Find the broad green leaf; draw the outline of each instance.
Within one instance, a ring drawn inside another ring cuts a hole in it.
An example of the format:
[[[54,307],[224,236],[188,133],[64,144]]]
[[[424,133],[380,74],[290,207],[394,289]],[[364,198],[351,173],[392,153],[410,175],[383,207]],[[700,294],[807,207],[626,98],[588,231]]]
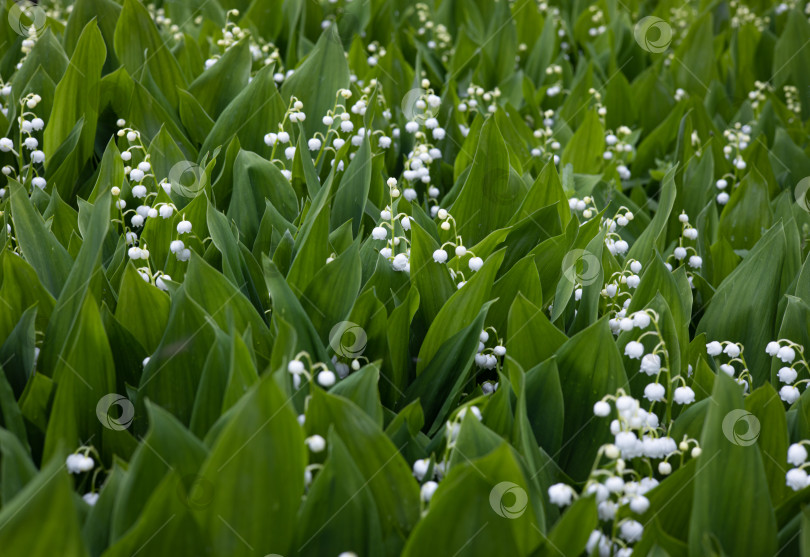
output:
[[[777,549],[775,516],[771,505],[761,503],[769,499],[768,486],[763,460],[758,444],[738,443],[734,434],[736,423],[745,413],[739,386],[722,372],[715,382],[712,398],[714,404],[710,405],[701,438],[702,453],[698,459],[694,485],[694,496],[688,537],[690,553],[701,553],[707,536],[711,534],[716,537],[723,550],[730,555],[747,554],[773,554]],[[739,489],[744,484],[746,489]]]
[[[167,37],[162,37],[145,6],[137,0],[125,0],[115,30],[114,42],[116,55],[131,76],[138,80],[145,69],[149,71],[157,86],[172,106],[177,106],[177,88],[187,89],[180,67],[171,52]]]
[[[297,533],[295,546],[299,555],[320,555],[324,548],[350,547],[356,552],[370,554],[383,554],[382,533],[376,505],[370,488],[341,438],[332,430],[328,440],[329,457],[319,471],[299,512]]]
[[[458,233],[467,245],[474,245],[496,229],[501,228],[509,221],[520,206],[521,199],[526,190],[526,185],[511,171],[508,150],[494,118],[489,118],[484,123],[469,173],[456,200],[448,210],[455,219]]]
[[[240,143],[243,148],[267,157],[271,154],[271,148],[265,144],[263,138],[267,131],[267,122],[280,122],[286,108],[272,80],[273,68],[271,64],[259,71],[241,93],[229,103],[217,120],[199,151],[201,156],[211,152],[218,147],[228,144],[234,136],[238,137]]]
[[[121,538],[143,515],[153,495],[159,488],[160,483],[173,472],[178,474],[178,479],[190,488],[201,465],[207,455],[207,448],[196,438],[171,414],[148,401],[145,406],[149,416],[149,429],[144,436],[142,442],[131,457],[126,477],[122,481],[112,511],[111,529],[110,534],[112,541]]]
[[[557,349],[567,341],[567,336],[553,325],[540,307],[537,306],[520,294],[515,297],[509,312],[506,339],[507,361],[513,360],[525,370],[531,369],[553,355]],[[544,339],[542,343],[534,341],[540,338]]]
[[[37,275],[53,297],[58,298],[64,284],[64,279],[70,272],[73,264],[72,259],[65,248],[60,244],[47,228],[41,216],[32,205],[26,192],[18,183],[12,181],[10,185],[12,217],[13,218],[15,235],[26,259],[36,271]]]
[[[775,338],[773,321],[780,294],[780,274],[786,250],[783,225],[779,223],[769,229],[739,266],[719,285],[697,328],[697,334],[705,332],[708,340],[728,340],[742,343],[745,348],[746,363],[752,374],[755,388],[763,383],[769,376],[770,358],[765,352],[766,344]]]
[[[583,481],[589,473],[599,447],[610,439],[607,420],[593,419],[593,405],[607,393],[615,393],[618,388],[627,386],[627,379],[621,357],[605,317],[566,341],[557,351],[556,355],[563,395],[565,414],[563,437],[568,442],[561,450],[558,462],[574,481]]]
[[[58,448],[63,442],[71,446],[79,446],[81,441],[96,437],[95,444],[100,445],[103,424],[97,416],[97,405],[102,397],[115,391],[115,372],[112,356],[97,306],[92,296],[86,296],[66,341],[67,349],[59,355],[53,373],[56,390],[46,434],[44,453],[46,459],[58,454]]]
[[[119,291],[119,297],[115,312],[116,317],[137,339],[140,343],[149,353],[153,353],[157,347],[167,323],[170,305],[169,297],[156,287],[145,282],[132,264],[128,262]]]
[[[383,543],[390,548],[403,545],[408,534],[417,521],[419,510],[419,497],[417,484],[408,465],[398,452],[403,448],[394,445],[372,419],[353,403],[339,396],[331,395],[315,387],[307,409],[305,425],[309,434],[318,434],[326,438],[330,425],[343,442],[358,468],[375,501],[383,530]]]
[[[282,87],[282,95],[288,99],[293,95],[304,103],[305,111],[315,117],[305,120],[304,127],[308,135],[325,129],[320,119],[338,103],[335,94],[338,89],[349,87],[349,69],[342,50],[342,44],[338,35],[336,26],[330,25],[324,30],[315,46],[291,77],[285,81]]]
[[[360,147],[346,169],[335,194],[331,217],[331,230],[351,219],[353,234],[357,235],[361,225],[366,201],[368,197],[372,172],[372,157],[369,139],[365,136]]]
[[[604,131],[596,111],[589,109],[583,122],[577,129],[570,141],[565,147],[562,154],[560,164],[564,167],[568,164],[572,164],[574,172],[582,174],[598,174],[604,161],[602,156],[605,151]]]
[[[67,139],[77,122],[83,118],[84,122],[81,134],[81,139],[77,147],[75,173],[62,176],[67,182],[58,183],[54,186],[62,193],[62,197],[69,198],[75,188],[73,181],[77,178],[81,167],[92,154],[98,115],[99,91],[99,82],[103,65],[106,57],[106,49],[104,40],[95,20],[88,23],[82,32],[64,75],[57,85],[54,95],[53,116],[49,121],[44,133],[44,152],[53,154],[61,144]]]
[[[61,451],[58,456],[50,460],[28,484],[10,501],[5,504],[0,512],[0,542],[4,551],[11,555],[21,555],[25,554],[44,555],[58,554],[67,557],[86,557],[88,554],[81,536],[80,521],[71,487],[71,481],[65,468]]]
[[[242,40],[226,50],[222,57],[217,60],[213,67],[207,69],[188,86],[188,93],[196,99],[208,115],[215,121],[227,106],[249,83],[251,64],[251,57],[248,40]]]
[[[199,512],[197,519],[209,534],[215,553],[234,555],[255,555],[255,552],[287,554],[293,549],[295,514],[299,506],[304,486],[305,447],[303,434],[294,413],[269,373],[234,407],[233,414],[212,448],[209,457],[198,474],[214,485],[210,506]],[[246,492],[256,495],[247,499],[243,498]],[[257,521],[256,516],[263,516],[267,520]]]
[[[68,274],[55,305],[53,317],[49,322],[46,331],[46,340],[43,345],[39,360],[38,368],[48,374],[53,373],[60,358],[69,347],[69,337],[85,302],[85,298],[93,281],[104,279],[99,262],[103,242],[110,225],[109,217],[110,213],[111,195],[105,191],[97,200],[93,208],[88,227],[80,250],[73,266]]]
[[[542,536],[538,519],[528,501],[530,494],[529,484],[511,448],[504,442],[499,448],[482,458],[455,467],[442,482],[431,500],[428,512],[416,527],[403,552],[405,556],[432,554],[468,556],[483,556],[496,554],[527,555],[539,546]]]
[[[494,254],[487,259],[483,267],[469,278],[464,286],[451,296],[447,302],[441,309],[430,327],[419,351],[419,360],[417,364],[417,375],[423,372],[431,362],[442,345],[451,337],[475,320],[481,308],[490,297],[490,292],[498,269],[503,260],[504,252],[500,251]]]
[[[181,288],[174,294],[166,328],[160,343],[144,368],[139,387],[136,408],[142,408],[146,397],[175,415],[182,423],[189,424],[193,406],[194,397],[198,387],[207,352],[214,339],[213,327],[208,314]]]

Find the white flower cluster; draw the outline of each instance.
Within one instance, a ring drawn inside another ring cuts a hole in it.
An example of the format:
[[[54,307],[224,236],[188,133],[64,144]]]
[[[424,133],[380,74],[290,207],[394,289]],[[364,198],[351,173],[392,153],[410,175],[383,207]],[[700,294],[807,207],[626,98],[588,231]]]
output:
[[[419,2],[415,5],[417,16],[420,26],[417,30],[417,35],[427,39],[425,43],[428,48],[435,51],[439,56],[444,64],[448,63],[453,52],[453,47],[454,41],[447,28],[442,24],[438,24],[431,20],[432,13],[430,8],[424,3]]]
[[[632,175],[627,165],[631,164],[635,156],[635,149],[633,143],[638,138],[639,134],[634,134],[630,128],[626,126],[620,126],[614,134],[611,130],[606,132],[605,139],[606,149],[603,154],[604,161],[612,161],[616,166],[616,170],[621,180],[625,181],[630,179]]]
[[[444,231],[448,231],[453,230],[453,234],[454,240],[446,242],[440,246],[440,248],[434,251],[433,256],[434,261],[439,264],[445,264],[448,260],[448,256],[445,250],[446,246],[452,248],[456,257],[456,261],[455,269],[448,267],[454,280],[458,280],[457,285],[459,289],[467,283],[460,268],[460,261],[469,256],[467,264],[471,272],[475,272],[481,269],[484,264],[484,260],[477,256],[463,245],[462,238],[457,234],[455,219],[445,209],[434,206],[434,217],[442,221],[440,228]]]
[[[380,214],[382,221],[379,225],[373,228],[371,232],[371,236],[373,240],[382,241],[386,241],[386,246],[379,250],[380,254],[391,262],[393,269],[399,271],[410,272],[410,242],[406,235],[400,236],[396,235],[397,225],[405,232],[410,231],[412,218],[405,213],[399,213],[394,215],[389,205],[385,207]],[[405,252],[396,254],[394,253],[397,248],[403,244],[407,246]],[[390,177],[389,182],[389,187],[396,188],[396,180]],[[392,238],[388,240],[388,229],[392,230]]]
[[[797,117],[801,117],[801,103],[797,86],[786,84],[783,87],[785,98],[785,106]],[[793,123],[795,118],[788,118],[788,124]],[[809,8],[810,4],[808,4]]]
[[[382,222],[371,230],[372,239],[378,241],[386,241],[386,246],[380,249],[379,253],[389,261],[395,271],[410,273],[410,241],[404,233],[411,230],[412,217],[404,213],[394,213],[391,206],[387,206],[380,213]],[[393,177],[388,179],[389,189],[393,198],[398,197],[397,180]],[[396,235],[398,228],[403,231],[403,235]],[[392,238],[388,238],[388,229],[392,230]],[[395,253],[401,246],[405,246],[405,250]],[[331,257],[327,262],[331,261]]]
[[[806,470],[810,465],[807,461],[808,457],[808,452],[805,446],[810,446],[810,441],[804,440],[789,446],[787,456],[787,462],[795,467],[787,471],[786,476],[786,483],[792,490],[797,491],[810,486],[810,478]]]
[[[478,349],[474,359],[477,366],[484,369],[495,369],[498,367],[499,359],[506,355],[506,349],[498,338],[495,329],[490,327],[494,334],[497,344],[493,347],[485,347],[490,337],[486,329],[480,333]]]
[[[696,440],[685,438],[678,446],[671,437],[663,435],[656,415],[641,409],[639,402],[620,390],[615,397],[609,396],[595,404],[594,411],[597,416],[608,416],[612,411],[611,405],[606,400],[614,400],[618,418],[612,421],[611,429],[616,441],[600,448],[594,468],[584,486],[582,494],[594,496],[601,526],[592,532],[587,547],[588,554],[611,555],[632,555],[632,544],[640,540],[643,533],[643,525],[634,517],[645,514],[651,506],[646,494],[660,483],[652,474],[653,467],[650,461],[644,468],[650,470],[649,476],[644,476],[627,465],[627,460],[637,458],[661,460],[656,468],[661,475],[669,475],[673,468],[667,460],[671,455],[686,453],[693,444],[691,453],[694,458],[700,455]],[[554,504],[567,507],[577,497],[577,493],[567,484],[557,483],[548,489],[549,500]],[[603,455],[609,460],[600,466]],[[618,512],[624,507],[628,512]]]
[[[768,343],[765,350],[768,355],[781,361],[784,365],[778,370],[777,375],[780,382],[785,384],[779,390],[780,398],[788,404],[792,404],[798,400],[800,396],[799,386],[804,383],[810,385],[810,378],[799,379],[800,365],[809,373],[810,368],[803,352],[803,346],[786,339],[780,339]]]
[[[577,212],[581,213],[583,219],[587,220],[595,216],[598,212],[593,198],[589,196],[586,196],[581,199],[574,197],[569,198],[568,202],[570,210],[576,213]]]
[[[639,274],[642,268],[641,263],[635,260],[630,260],[625,263],[625,270],[613,274],[601,292],[601,296],[607,300],[608,310],[615,315],[608,322],[610,328],[614,335],[618,335],[623,331],[629,331],[634,328],[645,329],[650,323],[650,315],[645,312],[636,312],[631,316],[627,317],[627,310],[632,300],[631,290],[637,288],[640,283]],[[574,291],[578,300],[582,292]]]
[[[747,393],[750,387],[752,379],[743,356],[744,348],[742,344],[729,341],[712,341],[706,344],[706,350],[708,355],[716,359],[724,355],[728,357],[728,361],[719,365],[719,370],[735,380],[739,384],[743,387],[744,393]],[[734,364],[739,364],[742,368],[738,376]]]
[[[656,459],[664,458],[676,451],[677,447],[675,441],[668,437],[657,437],[659,422],[658,416],[641,408],[640,402],[629,395],[621,394],[617,397],[605,397],[609,400],[613,398],[617,416],[610,424],[611,432],[614,436],[614,443],[605,449],[605,453],[608,458],[622,458],[626,460],[641,457]],[[603,416],[607,405],[608,416],[611,411],[608,401],[603,400],[597,402],[594,407],[594,411],[597,416]]]
[[[287,370],[291,375],[294,388],[299,390],[304,380],[311,382],[314,377],[318,385],[326,389],[332,387],[337,381],[338,376],[342,379],[346,377],[350,373],[350,369],[359,370],[361,366],[360,360],[368,360],[363,357],[353,359],[350,366],[344,362],[340,361],[335,355],[331,360],[337,372],[337,376],[325,363],[317,362],[313,363],[308,353],[303,351],[299,353],[288,363]]]
[[[172,186],[167,180],[158,181],[153,171],[149,155],[138,130],[128,126],[125,120],[120,119],[116,122],[118,127],[117,136],[126,139],[128,146],[121,153],[121,158],[126,164],[124,170],[131,183],[130,194],[141,203],[136,208],[127,210],[127,201],[121,197],[124,193],[119,186],[112,186],[111,192],[115,199],[115,206],[121,214],[120,222],[124,223],[127,216],[133,229],[142,229],[148,219],[155,219],[159,217],[164,220],[172,218],[177,210],[172,202],[161,202],[152,204],[159,196],[161,188],[166,195],[171,194]],[[166,290],[164,279],[171,280],[167,274],[161,278],[159,273],[153,276],[148,261],[151,253],[135,232],[127,231],[125,235],[127,243],[130,247],[127,252],[130,259],[147,261],[147,266],[138,269],[143,278],[148,282],[154,279],[155,285],[159,288]],[[170,240],[169,251],[175,254],[178,261],[189,261],[192,252],[181,239]],[[184,218],[176,227],[178,235],[188,234],[196,238],[191,232],[192,224]],[[140,159],[137,163],[135,158]]]
[[[91,471],[95,466],[95,461],[86,452],[83,454],[77,452],[69,455],[66,459],[66,467],[69,473],[74,474],[79,474]]]
[[[534,130],[533,136],[543,142],[539,145],[531,148],[531,153],[533,157],[539,157],[544,163],[549,160],[553,160],[553,164],[557,165],[560,161],[560,157],[558,153],[561,148],[560,142],[555,139],[552,127],[555,122],[555,110],[549,109],[543,112],[543,126]]]
[[[723,152],[726,159],[730,161],[735,170],[735,177],[739,176],[738,171],[746,170],[747,164],[742,155],[742,153],[748,146],[751,140],[751,135],[752,129],[750,125],[737,122],[734,124],[733,128],[724,130],[723,135],[727,143],[723,148]],[[721,199],[718,199],[719,204]]]
[[[670,257],[674,259],[677,265],[686,260],[687,268],[696,271],[701,269],[703,262],[695,247],[691,245],[686,245],[687,243],[696,241],[698,234],[697,229],[691,226],[688,215],[683,211],[679,216],[679,221],[682,226],[682,233],[677,247],[675,247],[672,254],[668,259],[667,266],[671,271],[673,266],[669,262]],[[687,274],[690,285],[694,288],[693,278],[690,270]],[[692,255],[688,255],[691,251]]]
[[[46,157],[44,152],[39,149],[39,141],[34,134],[43,130],[46,122],[32,111],[42,100],[41,95],[34,93],[29,93],[19,99],[19,107],[17,121],[19,128],[19,147],[10,137],[0,137],[0,152],[13,154],[17,159],[17,166],[7,165],[2,167],[2,174],[6,176],[12,176],[24,185],[28,182],[34,187],[44,189],[47,184],[45,178],[39,175]],[[0,96],[7,97],[11,94],[11,85],[1,85],[0,90]],[[8,107],[2,107],[3,116],[8,116]],[[2,192],[0,197],[4,197]]]
[[[547,97],[552,98],[556,97],[561,93],[569,93],[565,88],[563,78],[563,69],[561,65],[557,64],[551,64],[546,68],[545,73],[549,77],[551,84],[547,86],[545,93]],[[556,160],[555,164],[560,161]]]
[[[486,113],[494,113],[497,109],[497,100],[501,97],[502,93],[498,87],[490,91],[486,91],[483,87],[479,86],[474,83],[470,83],[466,90],[466,94],[461,103],[457,106],[457,110],[462,113],[474,118],[476,112]],[[459,93],[463,96],[463,91]],[[481,109],[485,106],[485,111]]]
[[[646,513],[651,504],[645,494],[658,485],[658,481],[652,477],[643,477],[626,481],[624,476],[635,472],[626,469],[622,460],[617,460],[615,470],[596,470],[586,483],[583,493],[594,496],[597,504],[598,518],[612,532],[617,532],[612,536],[604,534],[599,528],[590,534],[586,550],[591,554],[598,548],[599,555],[632,555],[632,548],[627,544],[632,544],[640,540],[643,533],[643,525],[633,517],[619,518],[619,509],[624,506],[632,513],[639,515]]]
[[[461,430],[463,420],[469,411],[480,422],[483,418],[480,410],[476,405],[468,404],[459,408],[451,418],[445,424],[444,434],[445,446],[442,459],[438,461],[434,458],[417,459],[413,464],[412,471],[414,476],[421,484],[420,495],[423,505],[429,503],[447,469],[447,464],[455,447],[456,441]]]
[[[629,249],[629,244],[616,232],[617,228],[627,226],[634,218],[634,214],[628,208],[621,206],[618,210],[613,218],[605,218],[602,224],[607,231],[605,244],[609,251],[613,255],[625,255]]]

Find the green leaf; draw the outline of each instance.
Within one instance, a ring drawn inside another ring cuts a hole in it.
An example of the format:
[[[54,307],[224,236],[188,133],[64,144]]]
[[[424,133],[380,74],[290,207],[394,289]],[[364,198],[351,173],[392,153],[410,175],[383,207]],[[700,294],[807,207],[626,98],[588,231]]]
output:
[[[318,434],[327,438],[330,425],[344,443],[374,498],[382,527],[384,544],[388,547],[400,547],[416,522],[419,511],[419,497],[417,484],[411,473],[411,469],[399,453],[403,447],[396,447],[370,417],[353,403],[341,397],[329,394],[315,387],[311,392],[312,397],[307,408],[305,425],[309,434]]]
[[[272,347],[272,335],[263,318],[240,290],[197,255],[193,254],[189,263],[184,284],[185,293],[200,306],[222,330],[234,330],[240,334],[249,326],[253,336],[253,349],[265,359],[269,359]]]
[[[209,535],[214,553],[238,556],[273,553],[288,554],[293,548],[295,517],[304,490],[304,468],[306,460],[304,438],[293,411],[271,375],[267,374],[238,404],[220,434],[199,474],[213,485],[210,505],[198,513],[197,520]],[[249,492],[257,496],[246,499],[244,494]],[[262,516],[265,520],[256,520],[256,516]]]
[[[355,156],[348,165],[342,177],[335,195],[331,217],[331,230],[335,229],[340,225],[351,219],[353,235],[357,235],[360,228],[365,207],[369,192],[372,173],[372,158],[370,145],[368,137],[364,137],[360,148],[355,152]]]
[[[743,261],[718,287],[697,328],[697,334],[705,332],[708,340],[726,340],[742,343],[746,350],[746,363],[753,376],[754,389],[769,378],[770,358],[765,352],[765,345],[775,338],[773,322],[780,294],[780,274],[786,250],[786,244],[783,226],[779,222],[767,232]]]
[[[234,177],[233,190],[227,213],[228,218],[233,220],[238,226],[241,239],[248,245],[256,237],[265,208],[265,201],[269,202],[287,222],[293,222],[298,214],[298,205],[296,195],[289,181],[275,165],[256,154],[242,149],[235,159],[233,171]]]
[[[540,544],[542,533],[537,516],[528,501],[530,486],[511,448],[504,442],[500,447],[482,458],[456,466],[444,479],[431,499],[429,510],[414,530],[403,553],[404,557],[430,554],[476,556],[501,555],[527,555]]]
[[[676,196],[675,175],[678,167],[672,167],[667,172],[662,181],[661,190],[661,195],[655,215],[639,238],[634,242],[627,254],[628,259],[632,258],[641,261],[645,266],[650,259],[652,250],[656,249],[660,252],[664,251],[664,242],[666,238],[666,227]]]
[[[116,317],[136,338],[149,353],[153,353],[157,347],[167,323],[170,305],[169,297],[156,287],[146,283],[132,264],[128,262],[119,291],[119,297],[115,312]]]
[[[717,63],[714,53],[713,15],[708,11],[698,20],[691,25],[689,31],[676,50],[672,66],[672,71],[676,84],[691,93],[699,95],[705,94],[709,85],[717,75],[716,67]]]
[[[0,475],[0,502],[6,507],[13,499],[31,480],[35,478],[38,472],[32,460],[28,449],[19,438],[19,437],[6,429],[0,428],[0,455],[2,455],[2,467]]]
[[[596,528],[598,521],[596,502],[592,497],[581,497],[567,510],[551,531],[540,555],[562,555],[566,557],[575,557],[581,555],[584,550],[591,532]]]
[[[79,446],[82,440],[96,437],[95,445],[101,445],[102,424],[97,415],[97,405],[100,399],[115,390],[115,370],[107,338],[96,303],[91,296],[86,296],[67,339],[67,350],[60,354],[53,373],[53,378],[56,384],[56,391],[46,433],[44,453],[46,460],[57,453],[60,444],[67,442],[69,446]]]
[[[70,182],[57,183],[56,188],[68,199],[75,186],[73,182],[78,176],[80,168],[92,154],[98,115],[99,91],[99,82],[103,65],[106,57],[106,48],[104,40],[95,20],[88,23],[82,32],[64,75],[55,88],[52,114],[44,133],[44,149],[46,153],[55,153],[57,149],[69,136],[75,125],[80,119],[84,120],[80,142],[77,148],[75,173],[63,177]]]
[[[563,394],[565,413],[563,436],[568,442],[561,450],[558,462],[574,481],[584,481],[587,477],[599,447],[610,439],[607,420],[593,420],[593,405],[607,393],[615,393],[619,387],[626,387],[627,379],[621,357],[606,319],[603,318],[568,340],[556,352],[557,362]]]
[[[146,510],[162,482],[174,471],[187,487],[191,486],[201,465],[208,453],[207,448],[196,438],[171,414],[157,405],[147,402],[145,406],[149,416],[149,429],[130,460],[126,475],[123,479],[113,506],[110,535],[112,541],[119,539],[145,515]]]
[[[433,252],[439,248],[439,244],[423,227],[416,223],[411,223],[411,283],[420,292],[420,306],[428,323],[433,322],[447,301],[457,290],[449,274],[444,266],[435,262],[433,258]],[[383,264],[389,264],[386,260]]]
[[[733,433],[736,421],[745,415],[740,388],[733,380],[721,373],[715,381],[712,400],[700,440],[702,452],[698,460],[694,488],[694,498],[689,529],[689,553],[701,553],[704,541],[709,534],[716,536],[724,551],[729,555],[750,554],[772,554],[777,551],[776,522],[772,506],[760,502],[769,500],[768,487],[762,455],[757,444],[739,444],[729,439],[729,428]]]
[[[67,557],[86,557],[88,554],[81,536],[80,519],[74,501],[69,478],[61,454],[51,460],[13,499],[5,504],[0,511],[0,544],[9,555],[49,555],[58,554]]]
[[[426,422],[431,424],[428,435],[432,435],[444,425],[443,421],[455,406],[468,377],[471,365],[478,347],[479,340],[485,317],[491,302],[483,305],[478,315],[467,327],[456,333],[442,344],[420,375],[410,385],[403,396],[398,402],[400,408],[411,401],[419,399],[423,408]]]
[[[338,89],[349,87],[349,69],[343,51],[342,43],[335,25],[329,25],[320,36],[315,46],[302,63],[295,69],[295,73],[285,81],[282,87],[282,94],[286,100],[293,95],[304,103],[304,109],[310,117],[305,120],[304,127],[308,136],[312,136],[317,131],[326,131],[321,119],[337,102],[335,95]]]
[[[159,89],[172,106],[177,106],[178,93],[177,88],[187,89],[180,66],[172,54],[168,44],[168,38],[163,39],[145,6],[137,0],[125,0],[115,29],[114,44],[116,54],[128,73],[137,80],[146,68]]]
[[[428,330],[419,352],[419,360],[417,364],[417,375],[421,374],[431,362],[441,346],[451,337],[475,320],[482,306],[489,298],[495,275],[503,260],[504,252],[499,251],[488,258],[481,269],[473,274],[462,288],[452,295],[443,306]]]
[[[264,143],[263,137],[267,132],[267,122],[277,122],[281,120],[286,108],[272,80],[273,70],[272,65],[264,68],[256,74],[247,86],[223,111],[199,151],[202,156],[221,146],[229,144],[234,136],[238,137],[240,144],[243,148],[269,158],[272,149]]]
[[[64,278],[70,273],[73,262],[67,251],[56,239],[47,228],[43,220],[31,203],[27,194],[21,185],[15,181],[10,181],[12,216],[15,234],[26,259],[36,271],[43,284],[54,297],[58,297],[64,285]]]
[[[320,555],[324,548],[352,548],[355,552],[372,555],[383,554],[381,525],[372,492],[346,446],[333,429],[328,438],[329,455],[323,467],[319,471],[299,512],[296,546],[299,556]]]
[[[602,166],[605,149],[604,131],[596,111],[589,109],[583,122],[577,129],[570,141],[563,151],[560,163],[561,167],[572,164],[574,172],[582,174],[598,174]]]
[[[216,120],[227,106],[249,83],[252,59],[247,40],[242,40],[229,48],[225,52],[212,67],[207,69],[188,86],[188,92],[200,105],[212,119]]]
[[[507,224],[519,208],[527,186],[511,171],[508,150],[494,118],[489,118],[484,122],[470,170],[457,198],[448,210],[455,219],[458,233],[467,245],[475,245],[493,231]],[[482,199],[486,209],[482,205]]]
[[[300,297],[302,306],[306,310],[315,329],[325,343],[333,344],[336,339],[332,338],[335,325],[345,320],[350,311],[361,285],[361,270],[358,246],[355,241],[348,250],[341,254],[332,262],[322,267],[320,271],[314,276],[304,292]]]
[[[184,424],[189,424],[194,400],[208,349],[212,345],[214,338],[213,327],[207,314],[183,289],[179,289],[173,296],[171,308],[166,328],[159,345],[144,368],[139,387],[136,408],[141,408],[146,397],[173,414]]]
[[[566,335],[554,326],[542,310],[527,299],[521,294],[515,297],[509,312],[506,339],[507,356],[507,367],[513,360],[525,370],[531,369],[553,355],[567,340]],[[545,340],[541,343],[532,341],[540,338]]]
[[[306,351],[318,361],[325,362],[329,361],[327,354],[318,332],[314,327],[301,304],[273,262],[264,258],[264,274],[268,289],[273,301],[273,312],[295,327],[300,349]]]
[[[756,440],[763,454],[762,459],[769,490],[773,507],[777,507],[789,496],[789,491],[783,476],[787,471],[786,457],[788,449],[788,437],[787,424],[783,405],[775,388],[769,383],[765,383],[745,398],[745,408],[754,415],[759,422],[762,433]]]

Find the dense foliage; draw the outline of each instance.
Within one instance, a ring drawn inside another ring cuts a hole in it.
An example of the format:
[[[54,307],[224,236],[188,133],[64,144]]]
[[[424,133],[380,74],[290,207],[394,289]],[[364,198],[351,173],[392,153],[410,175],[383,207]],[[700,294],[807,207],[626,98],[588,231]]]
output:
[[[810,201],[810,13],[802,2],[720,1],[374,0],[175,0],[145,6],[140,0],[21,3],[2,0],[0,23],[0,554],[10,556],[300,556],[810,555],[810,389]]]

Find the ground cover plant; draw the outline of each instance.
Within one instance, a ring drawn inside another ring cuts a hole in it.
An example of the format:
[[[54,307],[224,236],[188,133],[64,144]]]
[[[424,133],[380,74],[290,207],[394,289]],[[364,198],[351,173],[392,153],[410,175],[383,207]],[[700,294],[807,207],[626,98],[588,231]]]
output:
[[[810,260],[810,126],[810,10],[804,2],[731,1],[345,0],[86,0],[34,3],[5,0],[0,6],[0,550],[3,556],[593,556],[810,555]]]

